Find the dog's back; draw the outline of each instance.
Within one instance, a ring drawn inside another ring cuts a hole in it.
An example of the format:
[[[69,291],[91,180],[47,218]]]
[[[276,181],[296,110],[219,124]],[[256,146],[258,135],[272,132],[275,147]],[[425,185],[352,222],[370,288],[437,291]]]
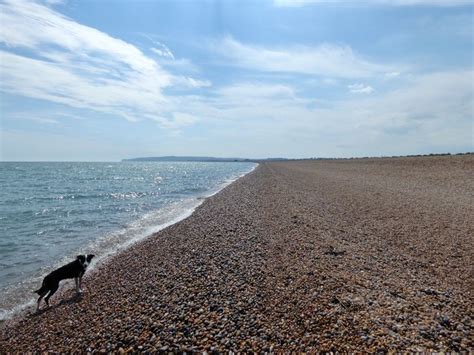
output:
[[[42,283],[42,287],[34,292],[40,294],[46,289],[50,289],[53,285],[64,279],[69,279],[81,276],[81,274],[85,272],[85,269],[81,263],[76,258],[76,260],[65,265],[53,271],[44,278]]]
[[[53,271],[44,278],[42,283],[42,287],[34,292],[40,294],[45,290],[49,289],[60,282],[61,280],[68,279],[77,278],[82,276],[86,270],[88,263],[92,260],[93,255],[78,255],[76,259],[73,261]]]
[[[85,270],[84,266],[77,259],[65,265],[52,272],[45,277],[45,280],[51,279],[58,280],[69,279],[77,277],[79,277],[81,273],[83,273]]]

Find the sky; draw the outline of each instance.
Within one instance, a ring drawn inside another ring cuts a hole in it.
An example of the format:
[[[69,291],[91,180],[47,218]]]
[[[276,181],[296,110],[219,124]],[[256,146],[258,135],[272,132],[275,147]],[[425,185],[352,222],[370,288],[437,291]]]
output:
[[[0,161],[116,161],[124,158],[173,155],[257,158],[274,157],[288,158],[382,156],[473,151],[474,85],[474,0],[241,0],[178,0],[162,1],[140,0],[51,0],[35,1],[0,1]]]

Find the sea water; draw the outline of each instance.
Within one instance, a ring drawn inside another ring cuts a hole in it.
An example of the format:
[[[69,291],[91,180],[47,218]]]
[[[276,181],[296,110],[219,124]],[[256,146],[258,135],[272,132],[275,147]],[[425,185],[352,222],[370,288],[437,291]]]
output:
[[[96,254],[95,262],[104,261],[106,257],[151,234],[190,215],[195,208],[207,197],[218,191],[232,181],[250,171],[256,166],[252,163],[224,162],[207,163],[203,162],[127,162],[105,163],[70,162],[0,162],[0,320],[8,318],[16,311],[34,303],[35,295],[31,292],[40,287],[42,278],[55,268],[74,259],[76,254]]]

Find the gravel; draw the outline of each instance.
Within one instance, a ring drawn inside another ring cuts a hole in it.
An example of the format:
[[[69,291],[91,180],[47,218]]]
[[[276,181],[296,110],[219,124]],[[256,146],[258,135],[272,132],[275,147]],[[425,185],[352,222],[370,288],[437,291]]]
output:
[[[51,299],[52,307],[36,315],[31,310],[2,325],[0,332],[0,353],[15,351],[95,352],[244,351],[473,351],[473,268],[474,186],[472,177],[474,156],[465,156],[282,162],[266,163],[207,200],[186,220],[171,226],[111,258],[85,277],[83,297],[75,297],[72,289],[67,288]]]

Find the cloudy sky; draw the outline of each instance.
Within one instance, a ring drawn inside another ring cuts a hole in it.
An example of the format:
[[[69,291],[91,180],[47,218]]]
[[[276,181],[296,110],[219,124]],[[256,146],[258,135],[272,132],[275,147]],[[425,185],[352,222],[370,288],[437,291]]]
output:
[[[246,157],[335,157],[397,155],[439,152],[464,152],[473,150],[474,84],[473,44],[474,34],[474,4],[472,0],[379,0],[341,1],[299,0],[129,1],[55,0],[33,1],[0,1],[0,78],[1,160],[65,160],[106,161],[138,156],[191,155]]]

